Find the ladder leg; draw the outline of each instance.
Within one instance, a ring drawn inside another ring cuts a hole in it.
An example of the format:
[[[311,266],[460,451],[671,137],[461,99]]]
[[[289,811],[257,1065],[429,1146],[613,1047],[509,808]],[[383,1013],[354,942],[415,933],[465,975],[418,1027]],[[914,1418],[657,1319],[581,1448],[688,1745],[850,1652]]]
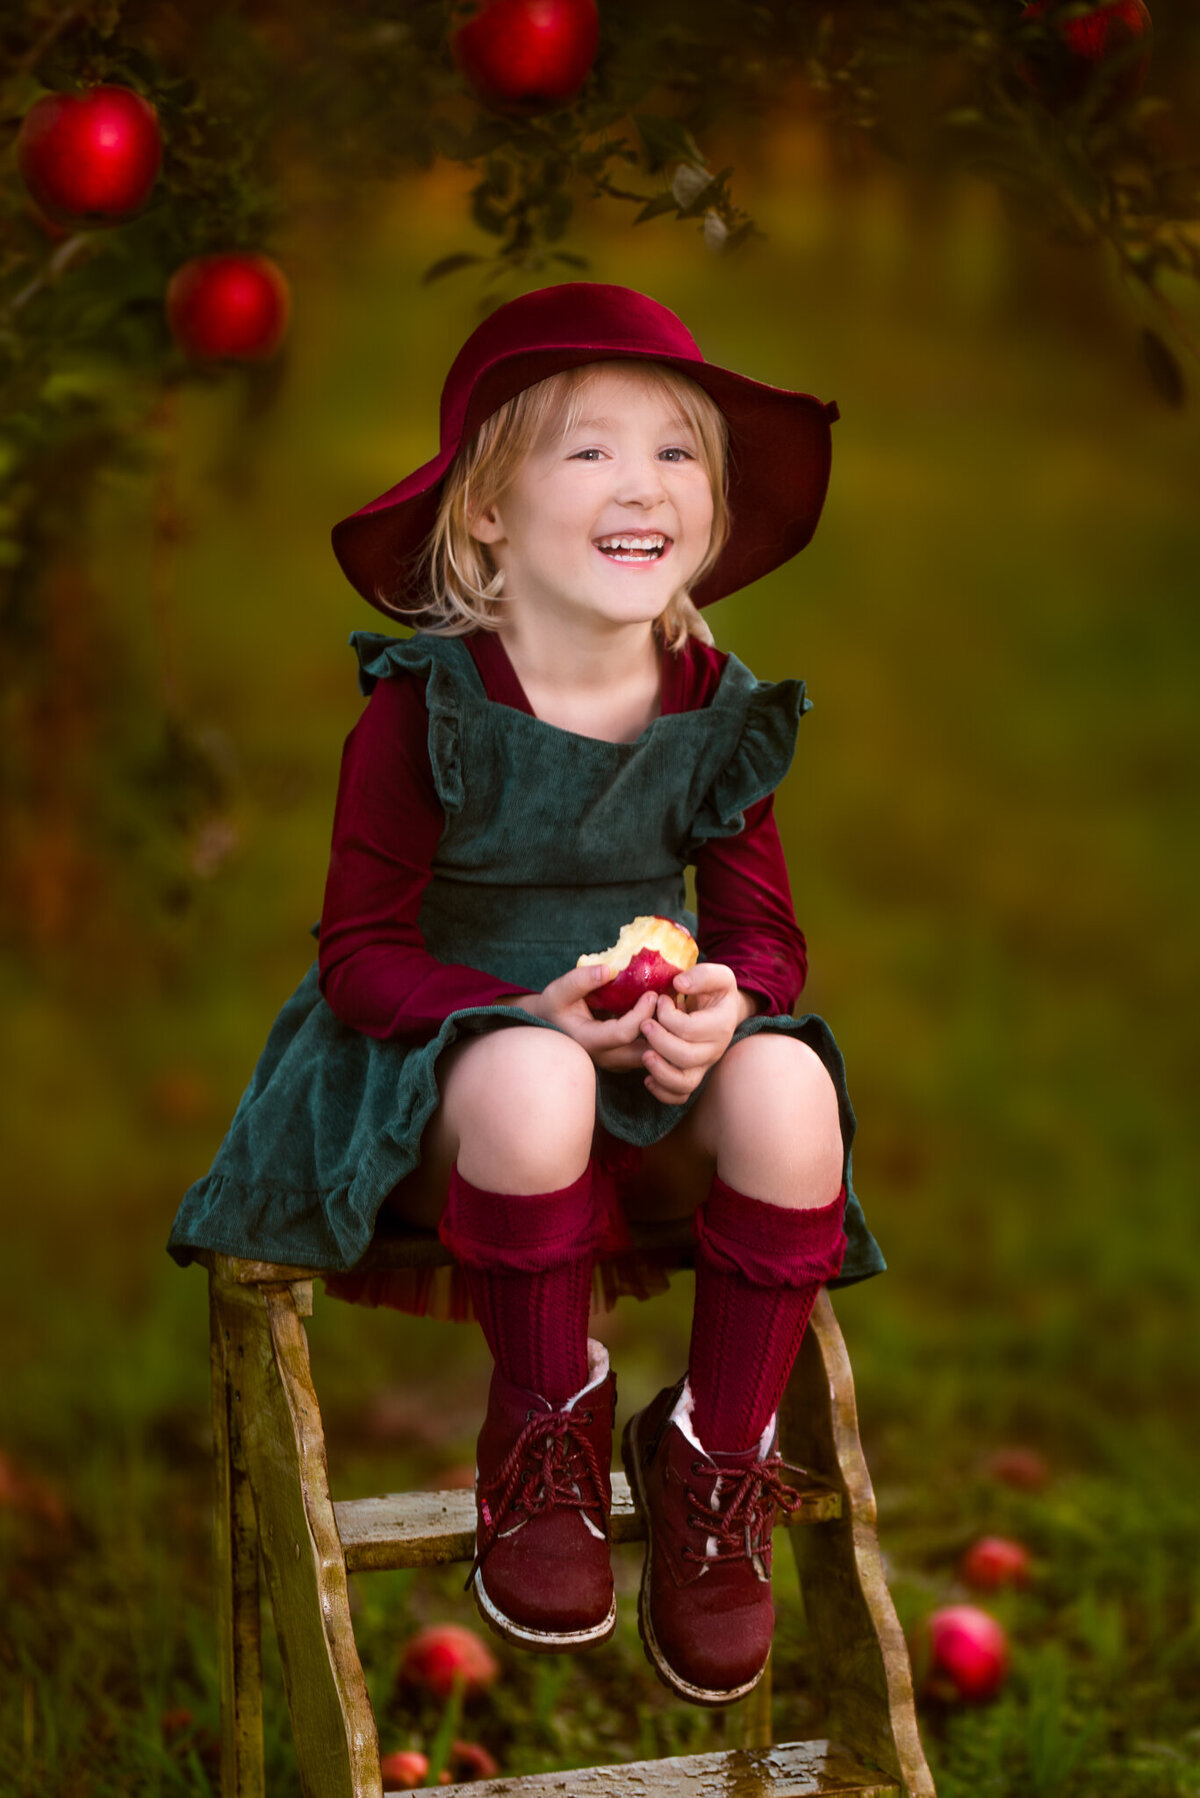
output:
[[[301,1314],[307,1307],[310,1283],[227,1288],[226,1313],[232,1404],[255,1496],[263,1562],[276,1628],[304,1798],[381,1798],[382,1789],[377,1732],[351,1622],[346,1571],[330,1494],[324,1440]]]
[[[919,1738],[908,1652],[887,1586],[877,1537],[875,1500],[860,1442],[852,1377],[847,1351],[827,1293],[820,1294],[781,1408],[780,1429],[783,1456],[843,1488],[842,1517],[816,1525],[797,1525],[789,1531],[828,1705],[830,1731],[865,1758],[902,1782],[909,1798],[934,1798],[934,1788]]]
[[[227,1327],[222,1284],[216,1274],[210,1276],[210,1341],[215,1474],[214,1487],[214,1548],[221,1718],[221,1798],[263,1798],[262,1676],[258,1530],[237,1419],[234,1412],[228,1354],[232,1334]]]

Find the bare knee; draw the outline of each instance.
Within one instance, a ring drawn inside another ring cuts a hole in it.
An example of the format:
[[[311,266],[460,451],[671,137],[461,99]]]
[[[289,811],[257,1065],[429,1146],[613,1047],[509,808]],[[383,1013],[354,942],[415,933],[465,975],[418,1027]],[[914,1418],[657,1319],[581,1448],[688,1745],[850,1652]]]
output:
[[[738,1190],[765,1201],[793,1207],[830,1204],[841,1188],[844,1157],[837,1094],[827,1070],[815,1052],[796,1038],[762,1031],[735,1044],[714,1068],[704,1095],[703,1131],[722,1178]]]
[[[588,1162],[594,1128],[596,1081],[594,1066],[585,1050],[562,1032],[518,1026],[495,1031],[463,1047],[446,1078],[444,1089],[445,1118],[461,1173],[474,1184],[491,1191],[533,1194],[557,1190],[578,1180]]]

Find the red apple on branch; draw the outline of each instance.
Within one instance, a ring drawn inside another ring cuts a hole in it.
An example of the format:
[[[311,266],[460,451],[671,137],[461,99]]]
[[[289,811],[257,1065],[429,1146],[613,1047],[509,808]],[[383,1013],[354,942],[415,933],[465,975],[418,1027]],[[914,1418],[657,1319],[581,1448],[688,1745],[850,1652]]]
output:
[[[580,90],[590,71],[598,43],[599,22],[595,0],[487,0],[451,34],[451,50],[455,63],[477,97],[494,107],[534,112],[550,110],[566,103]]]
[[[141,211],[151,195],[162,160],[162,140],[155,108],[139,94],[121,86],[98,86],[81,95],[53,92],[39,98],[25,115],[17,137],[17,168],[33,200],[50,219],[73,225],[114,225]]]
[[[284,337],[290,312],[290,291],[283,273],[271,258],[254,252],[225,252],[194,258],[177,269],[168,284],[166,306],[169,326],[177,344],[190,357],[201,360],[259,360],[272,355]]]
[[[1111,0],[1090,7],[1074,4],[1072,0],[1032,0],[1021,15],[1022,24],[1044,21],[1042,40],[1018,66],[1022,77],[1040,100],[1051,110],[1072,106],[1084,97],[1094,81],[1101,88],[1100,111],[1107,111],[1139,93],[1151,62],[1152,19],[1144,0]]]
[[[580,967],[607,964],[613,971],[613,979],[587,995],[587,1005],[599,1017],[621,1016],[631,1008],[645,991],[674,994],[674,977],[695,965],[700,952],[693,936],[682,926],[665,916],[640,916],[622,928],[615,947],[602,953],[580,955],[576,965]]]

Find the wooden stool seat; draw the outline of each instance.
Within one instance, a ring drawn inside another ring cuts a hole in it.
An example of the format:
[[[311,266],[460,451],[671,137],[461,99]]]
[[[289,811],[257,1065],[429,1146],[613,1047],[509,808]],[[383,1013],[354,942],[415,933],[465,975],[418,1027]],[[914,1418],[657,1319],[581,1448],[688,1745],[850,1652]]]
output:
[[[383,1798],[378,1737],[351,1622],[347,1574],[471,1561],[474,1553],[474,1497],[463,1490],[398,1494],[334,1503],[303,1321],[312,1311],[312,1280],[323,1271],[208,1254],[197,1257],[209,1268],[216,1491],[215,1541],[221,1681],[223,1798],[263,1798],[260,1564],[271,1601],[304,1798]],[[886,1584],[876,1535],[874,1499],[859,1440],[850,1364],[827,1293],[820,1294],[780,1410],[780,1444],[785,1460],[813,1471],[799,1486],[805,1500],[785,1527],[794,1554],[821,1676],[830,1740],[771,1744],[769,1671],[753,1694],[726,1711],[728,1748],[723,1752],[442,1787],[486,1798],[602,1798],[789,1798],[856,1793],[868,1798],[933,1798],[934,1789],[919,1741],[907,1651]],[[393,1227],[380,1233],[360,1268],[431,1267],[450,1260],[435,1234]],[[645,1530],[623,1476],[614,1474],[611,1531],[615,1543],[641,1541]],[[634,1239],[687,1265],[692,1253],[687,1223],[636,1230]]]

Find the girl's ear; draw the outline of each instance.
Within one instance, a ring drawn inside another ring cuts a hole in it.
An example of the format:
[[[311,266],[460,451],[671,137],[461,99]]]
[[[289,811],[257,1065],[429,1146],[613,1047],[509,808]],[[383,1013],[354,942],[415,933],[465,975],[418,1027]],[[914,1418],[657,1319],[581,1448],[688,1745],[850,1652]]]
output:
[[[495,543],[502,540],[505,533],[498,505],[494,503],[470,517],[468,521],[468,527],[472,536],[478,541],[485,543]]]

